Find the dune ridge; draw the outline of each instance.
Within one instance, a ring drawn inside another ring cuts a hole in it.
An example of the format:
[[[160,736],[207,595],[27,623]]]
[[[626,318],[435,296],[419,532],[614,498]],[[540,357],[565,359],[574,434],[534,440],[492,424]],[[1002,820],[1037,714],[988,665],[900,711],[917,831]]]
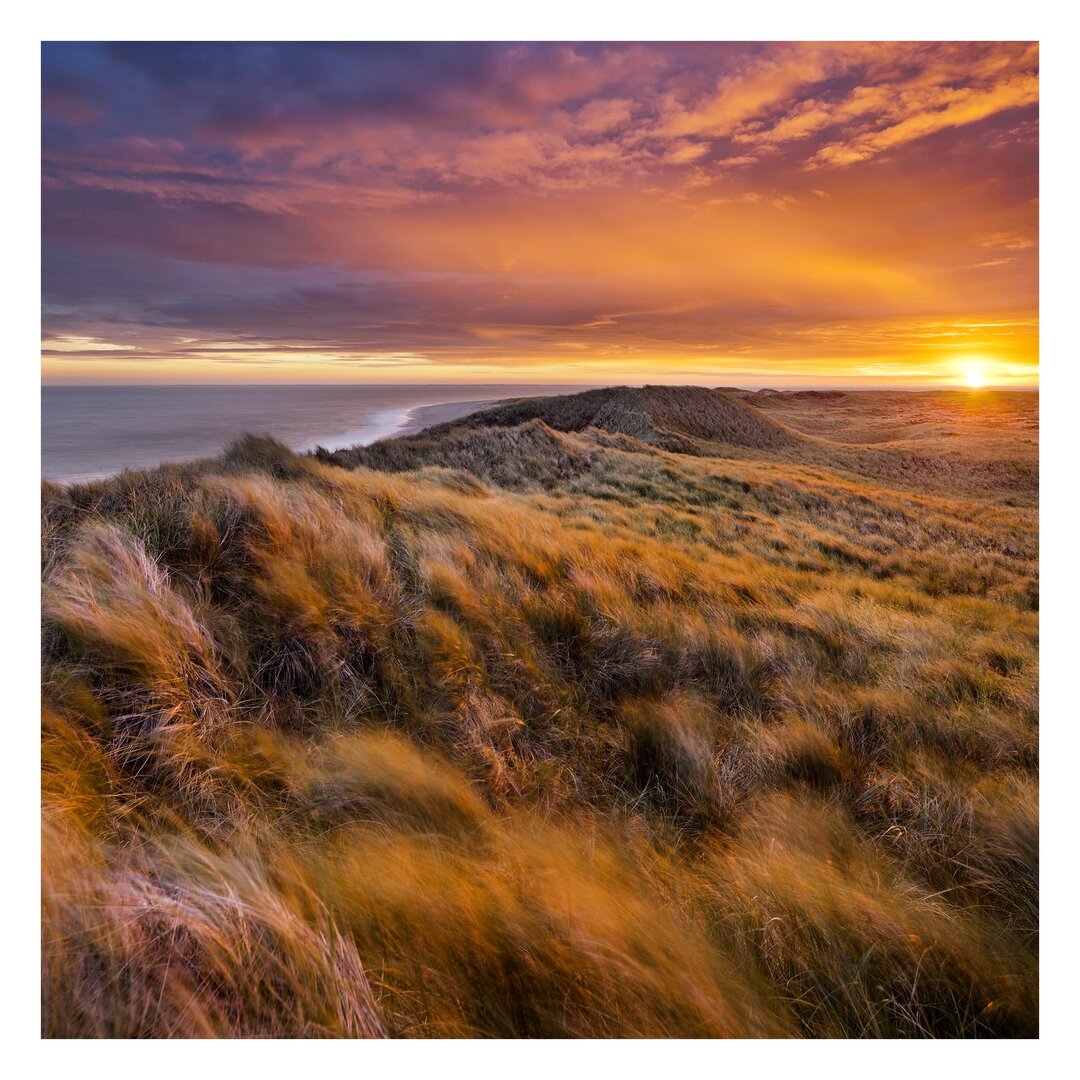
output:
[[[570,395],[509,400],[454,421],[442,427],[463,426],[476,427],[513,426],[531,419],[539,419],[555,430],[581,432],[591,427],[613,433],[628,435],[646,443],[674,450],[687,445],[687,440],[717,441],[756,449],[795,446],[801,437],[782,424],[759,413],[725,391],[689,386],[608,387]]]

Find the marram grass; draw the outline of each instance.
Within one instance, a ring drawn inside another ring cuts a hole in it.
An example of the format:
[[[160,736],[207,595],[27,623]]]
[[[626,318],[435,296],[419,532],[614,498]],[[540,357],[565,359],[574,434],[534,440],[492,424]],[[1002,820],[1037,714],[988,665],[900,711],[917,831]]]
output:
[[[43,1034],[55,1037],[313,1036],[690,1037],[1032,1036],[1038,1033],[1037,510],[1008,490],[895,479],[895,469],[853,471],[846,459],[800,461],[786,438],[762,447],[669,447],[629,432],[597,430],[592,414],[570,431],[528,416],[370,448],[336,464],[249,437],[216,460],[43,492]]]

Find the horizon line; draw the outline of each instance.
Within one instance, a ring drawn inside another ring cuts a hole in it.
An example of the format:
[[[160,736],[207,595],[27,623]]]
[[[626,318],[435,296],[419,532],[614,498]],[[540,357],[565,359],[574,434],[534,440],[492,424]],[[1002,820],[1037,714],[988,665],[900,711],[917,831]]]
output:
[[[961,383],[873,383],[847,384],[813,383],[782,385],[751,385],[638,381],[593,382],[535,381],[509,382],[498,380],[487,382],[370,382],[364,381],[334,382],[328,381],[198,382],[194,381],[172,382],[155,381],[139,382],[90,382],[42,379],[40,389],[71,388],[95,389],[114,388],[163,388],[197,387],[210,388],[325,387],[426,387],[455,388],[504,386],[509,387],[558,387],[602,388],[660,386],[681,386],[714,389],[728,388],[750,392],[773,389],[782,392],[811,390],[901,392],[961,391],[968,392],[1007,391],[1033,392],[1040,390],[1040,383],[1006,384],[991,384],[975,387]]]

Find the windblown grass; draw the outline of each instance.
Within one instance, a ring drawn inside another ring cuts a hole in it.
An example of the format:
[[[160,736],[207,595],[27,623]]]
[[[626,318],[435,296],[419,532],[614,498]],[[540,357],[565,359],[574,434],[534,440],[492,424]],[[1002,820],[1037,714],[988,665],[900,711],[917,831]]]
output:
[[[46,1036],[1012,1036],[1038,1034],[1037,521],[1034,510],[985,499],[904,492],[814,464],[670,452],[625,433],[555,431],[537,420],[521,427],[455,430],[352,452],[349,470],[249,437],[217,460],[43,492],[43,1026]]]

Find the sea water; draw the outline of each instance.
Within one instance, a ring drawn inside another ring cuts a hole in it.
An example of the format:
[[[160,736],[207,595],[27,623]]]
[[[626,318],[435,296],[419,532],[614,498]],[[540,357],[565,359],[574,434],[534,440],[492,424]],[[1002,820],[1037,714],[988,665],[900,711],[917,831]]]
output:
[[[102,478],[126,468],[141,468],[217,455],[233,440],[247,433],[268,435],[297,450],[312,450],[318,445],[333,449],[372,442],[414,426],[417,410],[429,405],[575,392],[583,387],[532,385],[319,385],[42,386],[42,476],[59,483]]]

